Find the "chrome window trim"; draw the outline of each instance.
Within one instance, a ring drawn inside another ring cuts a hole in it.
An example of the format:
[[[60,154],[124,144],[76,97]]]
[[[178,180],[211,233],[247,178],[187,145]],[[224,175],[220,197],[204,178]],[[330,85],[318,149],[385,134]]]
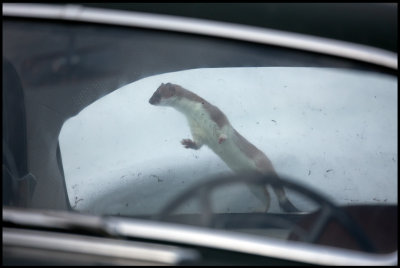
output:
[[[150,14],[137,12],[110,10],[98,8],[90,8],[76,5],[26,4],[6,3],[3,6],[3,16],[25,17],[47,19],[56,19],[97,23],[154,29],[180,32],[226,38],[297,49],[320,53],[352,59],[388,67],[393,69],[397,69],[398,63],[396,53],[373,47],[341,41],[295,33],[229,23],[212,21],[200,19],[188,18],[166,15]]]
[[[5,246],[10,247],[20,247],[71,253],[77,254],[94,255],[110,258],[110,263],[114,262],[118,259],[147,262],[155,264],[170,265],[176,265],[184,261],[195,260],[199,257],[196,251],[181,248],[174,246],[170,246],[152,243],[119,240],[117,239],[92,237],[89,236],[50,232],[46,231],[34,231],[25,229],[3,228],[3,252]]]
[[[398,265],[397,250],[389,254],[372,254],[326,246],[316,245],[293,241],[287,241],[265,237],[261,237],[250,234],[204,228],[179,224],[168,223],[137,219],[130,219],[115,217],[103,217],[62,211],[40,210],[7,208],[3,208],[3,222],[7,222],[21,226],[48,226],[52,224],[54,229],[64,229],[68,230],[70,225],[83,226],[90,228],[100,229],[113,236],[139,238],[163,242],[172,242],[187,245],[193,245],[245,253],[268,257],[320,265],[365,265],[369,266],[386,265]],[[6,233],[7,228],[3,228],[3,240]]]
[[[143,220],[133,219],[122,220],[117,219],[111,220],[106,223],[108,223],[110,231],[113,230],[120,235],[165,241],[222,249],[268,257],[320,265],[336,265],[340,266],[355,265],[375,266],[382,265],[397,265],[397,251],[389,254],[373,254],[350,250],[326,246],[309,244],[295,241],[288,241],[234,232],[230,231],[207,229],[196,227],[177,224],[152,222]]]

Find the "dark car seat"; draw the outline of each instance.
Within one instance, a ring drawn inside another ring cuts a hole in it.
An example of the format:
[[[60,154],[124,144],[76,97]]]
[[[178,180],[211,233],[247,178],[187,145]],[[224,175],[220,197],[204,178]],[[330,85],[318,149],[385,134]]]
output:
[[[373,243],[375,253],[391,253],[396,251],[398,247],[398,211],[397,205],[371,205],[351,205],[341,207],[355,222],[363,231],[367,235],[369,240]],[[317,244],[333,246],[337,247],[358,250],[362,249],[351,234],[338,223],[334,221],[330,221],[326,226],[323,232],[316,241]],[[312,213],[301,218],[298,223],[298,226],[306,230],[310,230],[310,226],[314,226],[315,222],[319,215],[319,210],[318,212]],[[300,239],[294,232],[289,235],[288,239],[291,240],[297,241]]]
[[[7,59],[3,59],[3,91],[2,95],[3,99],[3,173],[3,205],[16,206],[27,206],[33,192],[36,182],[34,176],[28,172],[27,159],[26,119],[24,94],[21,82],[17,72],[13,65]]]

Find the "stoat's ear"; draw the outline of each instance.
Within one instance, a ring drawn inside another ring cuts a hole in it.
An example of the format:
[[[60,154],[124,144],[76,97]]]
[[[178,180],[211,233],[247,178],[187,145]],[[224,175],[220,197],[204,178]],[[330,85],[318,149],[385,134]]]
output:
[[[174,84],[168,83],[166,84],[162,83],[158,89],[157,90],[157,91],[160,96],[161,97],[165,99],[170,98],[174,96],[175,96],[176,92],[176,88]]]
[[[175,85],[170,83],[167,83],[166,85],[166,89],[167,89],[165,93],[165,97],[167,98],[171,97],[175,95],[176,89]]]

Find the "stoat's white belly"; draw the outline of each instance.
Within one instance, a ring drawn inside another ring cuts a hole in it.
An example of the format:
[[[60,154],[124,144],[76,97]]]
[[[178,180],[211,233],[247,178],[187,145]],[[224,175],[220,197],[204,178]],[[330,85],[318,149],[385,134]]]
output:
[[[245,153],[241,151],[237,145],[237,137],[233,128],[230,124],[225,125],[222,129],[219,128],[215,121],[212,120],[207,111],[206,111],[199,106],[194,108],[192,113],[187,115],[190,128],[194,139],[197,140],[206,145],[216,153],[234,172],[253,171],[257,170],[256,166],[253,160],[248,157]],[[225,134],[227,138],[220,145],[219,140],[220,134]]]
[[[223,143],[219,144],[217,137],[217,142],[212,143],[209,147],[234,171],[237,172],[252,171],[256,171],[257,169],[253,159],[249,158],[244,152],[243,153],[237,145],[237,138],[231,125],[224,127],[227,138]]]

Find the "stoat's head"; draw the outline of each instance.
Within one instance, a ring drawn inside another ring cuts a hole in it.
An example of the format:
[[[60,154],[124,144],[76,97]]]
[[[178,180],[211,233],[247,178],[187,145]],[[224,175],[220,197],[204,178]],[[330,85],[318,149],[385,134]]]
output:
[[[153,105],[164,106],[172,106],[173,102],[176,101],[177,97],[177,91],[179,90],[179,86],[169,83],[166,84],[162,83],[149,100],[149,103]]]

